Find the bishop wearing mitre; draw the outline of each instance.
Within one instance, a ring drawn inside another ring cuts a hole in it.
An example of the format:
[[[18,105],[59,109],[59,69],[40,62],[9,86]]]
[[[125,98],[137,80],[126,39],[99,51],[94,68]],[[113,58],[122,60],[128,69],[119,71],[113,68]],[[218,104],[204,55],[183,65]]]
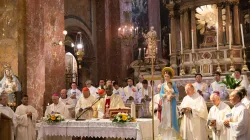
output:
[[[17,116],[16,118],[17,122],[16,139],[17,140],[35,140],[36,138],[36,120],[38,116],[37,110],[32,106],[30,105],[28,105],[28,96],[26,95],[25,94],[22,98],[22,103],[21,105],[17,107],[16,112],[15,112]]]
[[[59,95],[57,94],[53,94],[52,97],[52,102],[54,103],[48,106],[47,107],[46,111],[45,112],[45,117],[49,114],[54,113],[58,113],[62,115],[65,119],[70,119],[71,117],[71,116],[67,107],[62,101],[59,101]]]
[[[116,109],[120,108],[124,108],[125,106],[122,99],[119,95],[115,94],[113,94],[113,90],[112,86],[108,85],[110,86],[106,87],[105,91],[106,95],[101,99],[98,105],[98,117],[107,118],[111,117],[109,115],[109,109],[118,108]]]
[[[186,94],[187,94],[183,99],[180,106],[181,113],[183,114],[183,117],[181,121],[180,133],[183,139],[192,140],[207,140],[208,136],[207,131],[207,125],[206,125],[208,113],[207,108],[205,101],[201,95],[196,92],[192,84],[187,84],[185,87]]]
[[[12,128],[12,135],[11,133],[12,140],[14,140],[14,135],[16,124],[16,116],[12,109],[11,108],[7,106],[8,100],[8,96],[5,94],[1,94],[0,97],[0,112],[1,113],[3,114],[7,116],[12,119],[11,130]],[[0,115],[1,118],[1,114]]]
[[[75,110],[76,114],[76,118],[83,119],[91,119],[93,116],[93,110],[92,106],[95,101],[95,97],[91,94],[89,88],[85,87],[82,89],[83,95],[84,96],[81,96],[77,103]]]

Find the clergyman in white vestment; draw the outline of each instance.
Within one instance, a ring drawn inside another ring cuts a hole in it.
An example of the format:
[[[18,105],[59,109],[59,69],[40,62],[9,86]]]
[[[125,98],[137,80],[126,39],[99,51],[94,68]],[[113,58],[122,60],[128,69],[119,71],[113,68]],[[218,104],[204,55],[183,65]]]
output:
[[[11,108],[7,106],[8,100],[8,96],[5,94],[1,94],[0,97],[0,112],[4,114],[10,118],[12,119],[12,140],[14,140],[14,136],[16,125],[16,116],[14,112]]]
[[[196,74],[195,77],[196,82],[194,84],[193,82],[194,89],[195,87],[195,92],[199,93],[205,100],[206,101],[209,99],[210,95],[210,93],[208,91],[208,87],[206,83],[202,82],[202,75],[200,74]]]
[[[242,93],[243,95],[243,99],[241,101],[246,107],[250,115],[250,101],[247,96],[247,90],[243,87],[238,87],[234,90],[236,90]]]
[[[127,81],[128,87],[127,85],[124,89],[124,93],[125,93],[123,97],[122,98],[125,103],[126,103],[128,99],[132,99],[133,98],[135,102],[135,98],[137,91],[137,90],[135,86],[133,86],[133,80],[130,78],[128,78]]]
[[[71,116],[67,107],[63,102],[59,101],[59,95],[57,94],[53,94],[52,97],[52,102],[54,103],[48,106],[47,107],[46,111],[45,112],[45,117],[49,114],[53,113],[52,112],[56,113],[56,112],[60,114],[66,119],[70,119],[71,117]]]
[[[76,114],[76,118],[83,119],[91,119],[93,116],[93,110],[92,105],[95,101],[95,97],[91,94],[90,93],[89,89],[86,87],[84,89],[83,87],[82,93],[83,91],[83,96],[81,97],[80,98],[77,103],[75,110]],[[83,114],[83,111],[87,111],[85,112]]]
[[[30,105],[28,105],[28,96],[26,95],[25,94],[22,98],[22,104],[19,106],[17,108],[15,113],[16,113],[17,126],[16,133],[16,140],[35,140],[36,138],[36,120],[38,116],[37,110],[32,106]]]
[[[143,75],[139,75],[139,81],[136,85],[137,91],[139,91],[142,87],[142,85],[143,87],[142,82],[144,79]]]
[[[228,114],[228,119],[224,121],[224,125],[230,129],[230,139],[228,140],[249,140],[250,136],[250,128],[249,113],[246,107],[241,101],[241,100],[243,97],[243,96],[242,92],[235,90],[230,95],[229,99],[231,104],[235,105],[234,106],[232,109],[231,114]]]
[[[98,89],[96,88],[92,85],[92,81],[91,80],[87,80],[85,83],[90,92],[91,95],[96,98],[97,96],[98,98],[98,93],[97,95]],[[82,96],[81,95],[81,97],[82,97]]]
[[[181,121],[181,125],[180,132],[181,135],[184,140],[206,140],[208,139],[207,126],[207,119],[208,113],[206,103],[202,96],[197,93],[194,88],[192,84],[187,84],[185,87],[186,94],[187,94],[182,101],[180,107],[182,114],[184,115]]]
[[[161,109],[160,101],[161,99],[160,95],[161,85],[163,84],[159,84],[157,87],[157,94],[154,95],[154,101],[151,100],[151,101],[149,105],[149,110],[152,116],[154,113],[155,116],[155,120],[157,117],[160,121],[161,120],[160,115],[157,114],[160,113]],[[154,103],[154,109],[152,113],[152,110],[152,103]]]
[[[211,84],[209,89],[209,93],[211,94],[215,91],[219,91],[220,95],[219,93],[220,97],[220,100],[226,100],[228,96],[226,85],[222,83],[220,83],[221,81],[221,76],[220,78],[221,74],[218,72],[216,72],[215,75],[215,81],[212,83]]]
[[[75,105],[76,104],[78,100],[81,96],[82,94],[80,90],[78,89],[77,88],[77,84],[74,82],[72,82],[71,87],[72,88],[67,91],[67,96],[74,100],[75,101]]]
[[[229,131],[227,127],[225,127],[223,123],[226,118],[226,115],[230,113],[231,112],[231,108],[226,104],[220,100],[220,96],[218,90],[211,94],[210,99],[210,100],[213,104],[213,105],[210,109],[208,116],[208,124],[210,129],[212,129],[212,132],[213,140],[228,140],[229,138]]]
[[[76,105],[74,100],[67,96],[67,90],[66,89],[62,89],[60,93],[61,97],[60,95],[59,102],[63,102],[66,106],[67,107],[72,118],[76,117],[75,116],[75,105]]]
[[[114,82],[113,85],[114,89],[113,87],[113,94],[117,94],[118,95],[122,98],[126,95],[123,94],[125,94],[123,88],[119,87],[118,83],[116,82]]]

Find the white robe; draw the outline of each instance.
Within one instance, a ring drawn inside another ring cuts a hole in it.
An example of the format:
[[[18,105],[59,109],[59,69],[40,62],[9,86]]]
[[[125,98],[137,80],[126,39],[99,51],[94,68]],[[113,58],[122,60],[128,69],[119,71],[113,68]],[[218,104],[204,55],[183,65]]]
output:
[[[214,81],[210,86],[209,90],[210,96],[213,92],[214,91],[219,91],[220,93],[220,99],[222,100],[226,100],[226,99],[228,96],[227,89],[225,85],[226,84],[220,83],[219,83],[216,81]]]
[[[230,140],[249,140],[250,138],[250,130],[249,113],[246,107],[243,103],[239,102],[239,103],[235,105],[232,109],[232,118],[230,120],[232,121],[229,123],[230,127]]]
[[[89,89],[91,95],[92,95],[96,98],[98,96],[97,91],[98,93],[98,89],[93,86],[91,86],[87,89]]]
[[[213,130],[212,131],[213,140],[228,140],[229,138],[229,132],[228,128],[225,127],[224,124],[223,124],[227,114],[230,114],[231,110],[231,109],[228,105],[221,101],[219,105],[217,106],[215,106],[215,105],[211,107],[208,116],[208,120],[216,120],[216,128],[208,127]]]
[[[67,97],[71,97],[74,93],[76,95],[76,99],[72,99],[75,101],[75,105],[77,103],[78,99],[82,96],[82,92],[78,89],[72,90],[74,89],[69,89],[67,92]]]
[[[207,140],[208,138],[207,129],[207,125],[206,125],[208,113],[206,103],[203,98],[202,96],[201,96],[197,93],[196,93],[191,96],[185,96],[181,103],[180,108],[184,108],[189,107],[192,109],[192,113],[190,113],[186,115],[184,115],[181,121],[181,124],[180,133],[183,138],[183,139],[192,140]]]
[[[210,94],[208,91],[208,89],[207,84],[202,82],[203,83],[194,82],[196,83],[191,84],[194,86],[196,93],[198,89],[199,90],[202,91],[203,97],[205,100],[205,101],[209,100]]]
[[[67,107],[71,117],[74,117],[75,115],[75,107],[76,105],[74,99],[72,99],[69,97],[68,97],[65,99],[59,98],[59,101],[63,102],[66,106]]]
[[[47,107],[46,111],[45,112],[45,118],[49,113],[50,115],[52,111],[54,112],[58,112],[66,119],[71,119],[71,116],[67,107],[63,102],[59,101],[59,102],[56,106],[54,103],[48,106]]]
[[[138,82],[136,85],[137,90],[140,91],[138,90],[142,89],[143,86],[141,82]]]
[[[241,101],[246,107],[249,113],[250,116],[250,100],[246,97],[244,97]]]
[[[29,105],[25,106],[26,105],[22,105],[18,106],[15,113],[16,113],[17,117],[16,116],[17,123],[17,127],[16,140],[35,140],[36,138],[36,120],[38,116],[37,110],[33,107]],[[27,117],[27,112],[31,112],[32,114],[32,118]]]
[[[154,110],[157,110],[158,109],[158,107],[161,97],[160,99],[160,94],[156,94],[155,96],[154,94],[154,102],[153,100],[154,106]],[[149,110],[151,114],[151,115],[155,112],[152,112],[152,99],[149,105]],[[157,113],[154,114],[156,119],[157,118],[158,118],[157,114],[158,115]],[[157,112],[158,112],[159,111],[157,111]]]
[[[91,95],[87,98],[81,97],[78,101],[75,109],[76,115],[76,119],[82,112],[79,113],[79,109],[82,108],[83,110],[87,107],[90,107],[95,101],[95,97]],[[93,116],[93,110],[89,110],[85,112],[79,119],[91,119]]]
[[[125,93],[124,92],[123,88],[118,87],[120,88],[116,89],[114,87],[113,92],[113,94],[117,94],[118,95],[122,98],[123,98]]]
[[[125,93],[123,97],[122,96],[123,101],[125,101],[126,102],[128,98],[129,100],[129,98],[131,95],[134,99],[135,101],[135,95],[136,97],[137,90],[135,86],[131,86],[130,88],[130,86],[126,86],[124,89],[124,93]],[[135,91],[132,90],[133,88],[134,90]]]
[[[10,118],[12,119],[12,140],[14,140],[15,129],[17,124],[16,121],[16,116],[14,112],[11,108],[7,106],[2,106],[4,105],[0,104],[0,112],[4,114]]]
[[[135,103],[140,104],[142,103],[142,108],[139,109],[139,113],[138,115],[139,119],[141,117],[146,117],[150,116],[149,105],[150,103],[151,102],[146,100],[143,104],[141,101],[144,97],[145,98],[146,95],[149,96],[150,100],[152,97],[151,87],[149,87],[146,89],[143,87],[142,87],[139,92],[136,93],[135,99]]]

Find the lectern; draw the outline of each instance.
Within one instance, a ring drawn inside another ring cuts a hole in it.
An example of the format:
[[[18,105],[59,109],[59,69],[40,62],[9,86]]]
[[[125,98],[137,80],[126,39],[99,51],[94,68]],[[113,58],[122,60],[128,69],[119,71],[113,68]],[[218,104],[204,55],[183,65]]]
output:
[[[12,135],[11,131],[12,131],[11,127],[12,123],[12,119],[7,116],[4,114],[0,112],[0,136],[1,140],[3,137],[3,140],[11,140],[12,137],[10,136]]]

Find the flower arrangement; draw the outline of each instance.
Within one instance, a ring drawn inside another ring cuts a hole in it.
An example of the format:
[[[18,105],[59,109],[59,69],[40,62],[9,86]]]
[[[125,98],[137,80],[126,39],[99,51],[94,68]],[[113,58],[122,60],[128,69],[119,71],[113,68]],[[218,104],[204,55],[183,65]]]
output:
[[[135,119],[128,114],[126,113],[119,113],[113,116],[114,118],[112,122],[120,123],[131,122],[135,122]]]
[[[234,80],[236,79],[228,75],[226,75],[225,79],[221,82],[219,82],[225,84],[228,89],[234,89],[239,86],[240,86],[241,81]]]
[[[57,123],[65,120],[63,116],[61,115],[60,114],[60,113],[51,112],[51,114],[49,114],[45,117],[45,121],[48,123]]]

